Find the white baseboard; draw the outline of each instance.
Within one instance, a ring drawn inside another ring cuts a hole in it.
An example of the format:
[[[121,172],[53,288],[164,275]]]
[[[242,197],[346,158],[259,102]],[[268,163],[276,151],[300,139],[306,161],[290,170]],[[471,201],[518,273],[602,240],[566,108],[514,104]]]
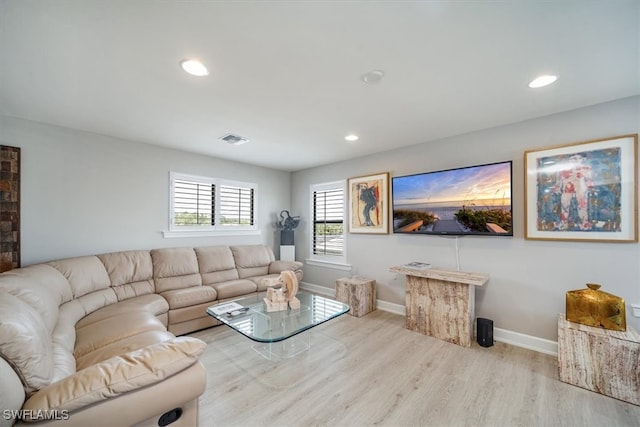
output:
[[[404,305],[392,303],[380,300],[376,300],[376,308],[385,311],[404,316],[406,315],[406,310]]]
[[[314,293],[322,295],[331,297],[335,297],[335,289],[334,289],[305,282],[299,282],[300,289],[301,289],[313,292]]]
[[[557,356],[558,352],[558,346],[557,342],[504,329],[494,328],[494,340],[508,344],[536,351],[548,355]]]
[[[494,340],[500,342],[528,349],[552,356],[557,356],[558,346],[557,342],[504,329],[498,328],[494,328]],[[380,300],[376,300],[376,308],[381,310],[404,316],[405,314],[405,306]],[[333,297],[335,296],[335,289],[303,282],[299,283],[301,288],[318,294]]]

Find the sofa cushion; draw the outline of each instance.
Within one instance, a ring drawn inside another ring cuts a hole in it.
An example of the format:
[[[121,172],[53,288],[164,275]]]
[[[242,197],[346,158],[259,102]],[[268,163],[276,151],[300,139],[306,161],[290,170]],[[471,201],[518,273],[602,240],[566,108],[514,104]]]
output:
[[[124,313],[136,313],[148,316],[157,317],[159,322],[166,327],[168,306],[166,300],[159,295],[153,294],[133,298],[120,302],[116,302],[115,296],[111,295],[114,302],[87,315],[86,301],[79,301],[91,298],[95,295],[90,294],[64,304],[60,307],[58,320],[51,337],[54,356],[54,368],[51,380],[53,382],[72,374],[76,371],[76,360],[73,353],[76,345],[76,328],[85,326],[108,319],[116,319]],[[152,330],[160,329],[156,321]],[[81,344],[85,339],[81,336],[77,344]],[[92,350],[83,349],[85,355]],[[102,290],[98,294],[106,291]],[[103,325],[108,322],[102,322]]]
[[[202,281],[203,285],[208,285],[219,282],[225,281],[234,280],[239,278],[232,251],[228,246],[212,246],[208,247],[195,248],[195,250],[199,265],[199,270],[202,277]]]
[[[8,273],[0,275],[0,291],[4,291],[17,297],[32,307],[36,312],[40,314],[46,326],[49,333],[51,333],[58,319],[58,311],[60,302],[60,295],[56,293],[54,289],[44,286],[25,275],[13,274]],[[52,270],[59,274],[55,269],[48,267]]]
[[[60,306],[58,320],[52,333],[51,339],[54,353],[54,370],[51,381],[54,382],[74,373],[76,371],[75,358],[73,355],[74,346],[76,341],[76,331],[75,326],[78,321],[84,317],[86,313],[81,303],[77,300],[72,300]]]
[[[208,307],[212,305],[212,303],[202,303],[204,304],[195,305],[182,308],[174,309],[169,312],[169,317],[170,323],[169,330],[176,335],[187,333],[193,331],[183,332],[179,334],[174,331],[173,326],[198,319],[207,318],[213,319],[213,317],[209,316],[206,311]]]
[[[168,312],[169,306],[165,298],[156,294],[151,294],[132,298],[108,305],[84,317],[77,322],[75,327],[80,328],[95,322],[109,318],[115,318],[126,312],[147,312],[152,314],[157,317]]]
[[[0,419],[0,425],[5,426],[10,426],[13,420],[7,420],[6,411],[16,411],[20,409],[26,398],[26,396],[23,385],[20,381],[20,378],[16,375],[13,367],[0,356],[0,408],[2,408],[3,415]]]
[[[111,285],[114,289],[119,300],[124,300],[133,297],[153,293],[155,289],[153,278],[153,265],[151,255],[149,251],[124,251],[98,255],[98,257],[104,265],[111,281]]]
[[[217,291],[217,296],[219,300],[231,298],[243,295],[252,293],[257,291],[257,284],[250,280],[246,279],[239,279],[230,281],[217,283],[210,285]]]
[[[193,365],[206,348],[206,343],[198,339],[187,337],[178,337],[165,342],[153,344],[132,352],[111,358],[81,370],[72,375],[37,392],[25,402],[23,409],[34,412],[41,411],[66,410],[70,412],[87,406],[161,381]]]
[[[153,314],[157,317],[160,317],[168,312],[169,308],[169,305],[165,298],[157,294],[150,294],[148,295],[143,295],[131,298],[124,301],[119,302],[118,304],[122,304],[131,305],[135,307],[139,310],[145,310]]]
[[[110,280],[104,266],[97,256],[86,256],[84,257],[78,257],[49,262],[48,265],[52,266],[62,273],[67,279],[71,287],[74,298],[77,298],[89,293],[110,287]]]
[[[6,276],[28,280],[37,283],[51,291],[55,296],[54,300],[58,306],[73,299],[73,296],[70,285],[65,276],[52,266],[44,264],[37,264],[29,266],[15,269],[3,273],[0,277]]]
[[[122,312],[110,317],[94,322],[82,327],[76,328],[76,341],[74,351],[74,355],[76,359],[96,350],[120,340],[148,331],[166,331],[166,326],[152,314],[144,311],[135,311],[123,310]]]
[[[256,284],[258,293],[259,292],[261,292],[265,291],[269,287],[279,288],[282,285],[273,286],[275,285],[270,285],[269,286],[268,281],[263,283],[263,279],[273,279],[277,278],[281,275],[279,274],[270,274],[266,275],[253,277],[251,277],[246,280],[250,280]]]
[[[269,264],[275,260],[273,252],[268,246],[262,245],[245,245],[243,246],[231,246],[230,248],[233,254],[237,271],[238,269],[239,278],[244,278],[269,274]]]
[[[211,303],[217,299],[217,293],[215,289],[209,286],[198,286],[189,288],[179,289],[167,291],[160,294],[166,299],[171,310],[190,306],[205,303]]]
[[[115,292],[109,286],[109,288],[89,293],[80,297],[76,298],[68,303],[64,304],[77,303],[81,308],[82,315],[75,320],[78,321],[83,317],[97,310],[118,302]]]
[[[269,266],[268,274],[278,274],[282,272],[288,270],[297,272],[302,269],[303,263],[298,261],[278,261],[278,260],[271,263]]]
[[[158,293],[170,290],[202,285],[202,280],[199,272],[198,261],[195,252],[192,248],[169,248],[167,249],[155,249],[151,251],[156,289]]]
[[[11,364],[19,375],[27,393],[32,392],[46,386],[50,383],[53,370],[53,351],[49,332],[42,318],[34,308],[19,298],[5,292],[0,292],[0,356]]]
[[[50,382],[52,383],[72,374],[76,371],[76,360],[72,352],[72,345],[69,351],[66,344],[67,343],[61,344],[56,341],[52,341],[53,357],[53,371]],[[75,338],[75,334],[70,335]]]
[[[155,330],[141,333],[119,340],[88,353],[76,360],[76,369],[80,370],[113,357],[143,348],[149,345],[168,341],[175,337],[173,334],[167,331],[156,331]]]

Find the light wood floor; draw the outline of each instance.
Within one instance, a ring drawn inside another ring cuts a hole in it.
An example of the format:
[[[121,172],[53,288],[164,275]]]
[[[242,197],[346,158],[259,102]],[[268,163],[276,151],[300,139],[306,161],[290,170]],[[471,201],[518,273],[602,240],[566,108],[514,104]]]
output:
[[[485,349],[474,343],[471,348],[464,348],[404,329],[404,317],[379,310],[360,318],[346,315],[313,329],[310,351],[280,363],[265,360],[252,349],[253,342],[223,325],[191,334],[207,342],[208,348],[201,359],[208,371],[208,388],[200,399],[200,426],[497,426],[640,426],[640,407],[560,382],[557,378],[557,361],[554,357],[500,343]]]

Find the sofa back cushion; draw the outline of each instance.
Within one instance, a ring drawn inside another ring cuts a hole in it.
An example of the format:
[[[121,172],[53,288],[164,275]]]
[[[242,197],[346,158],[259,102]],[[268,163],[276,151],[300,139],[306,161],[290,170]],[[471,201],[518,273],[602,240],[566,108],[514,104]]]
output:
[[[72,304],[77,305],[79,309],[75,311],[76,321],[92,312],[110,304],[117,302],[117,298],[114,291],[110,285],[110,279],[104,266],[97,256],[86,256],[53,261],[47,264],[58,270],[69,282],[73,296],[72,300],[63,305]]]
[[[31,306],[19,298],[0,290],[0,356],[11,364],[23,383],[27,395],[50,384],[53,371],[53,352],[50,334],[40,314]]]
[[[50,334],[58,319],[59,306],[72,299],[72,293],[68,282],[64,276],[52,267],[45,265],[35,265],[28,267],[15,269],[0,275],[0,291],[5,291],[19,298],[31,306],[34,310],[40,314]]]
[[[69,282],[74,298],[78,298],[82,296],[99,290],[108,289],[110,286],[110,279],[104,266],[97,256],[85,256],[81,257],[71,258],[49,262],[48,265],[52,266],[62,273],[66,277]]]
[[[243,278],[266,275],[269,271],[269,264],[275,260],[275,257],[270,247],[263,245],[246,245],[242,246],[230,246],[235,261],[236,269],[238,270],[239,278]]]
[[[124,251],[98,255],[98,257],[103,264],[111,281],[111,286],[114,290],[119,301],[143,295],[154,293],[155,289],[153,278],[153,265],[151,255],[149,251]]]
[[[228,246],[213,246],[196,248],[195,250],[199,266],[199,270],[202,277],[202,284],[209,285],[225,281],[235,280],[239,278],[238,272],[236,268],[233,254],[231,250]]]
[[[199,271],[198,262],[194,248],[168,248],[166,249],[155,249],[151,251],[153,267],[153,275],[155,279],[156,292],[159,293],[170,290],[184,288],[194,286],[199,286],[203,283]]]

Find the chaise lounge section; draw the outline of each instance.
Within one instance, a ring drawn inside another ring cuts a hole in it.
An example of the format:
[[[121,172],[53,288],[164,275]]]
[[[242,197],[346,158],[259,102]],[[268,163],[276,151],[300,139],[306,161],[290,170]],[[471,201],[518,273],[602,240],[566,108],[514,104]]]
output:
[[[261,245],[155,249],[150,251],[128,251],[59,260],[18,269],[0,275],[0,404],[3,411],[0,425],[66,425],[118,425],[155,426],[160,425],[197,426],[198,399],[206,387],[206,372],[198,359],[207,344],[194,338],[178,336],[215,325],[216,321],[206,314],[206,308],[214,303],[263,291],[262,279],[276,277],[284,270],[294,271],[298,279],[302,279],[301,263],[293,261],[276,261],[271,248]]]

